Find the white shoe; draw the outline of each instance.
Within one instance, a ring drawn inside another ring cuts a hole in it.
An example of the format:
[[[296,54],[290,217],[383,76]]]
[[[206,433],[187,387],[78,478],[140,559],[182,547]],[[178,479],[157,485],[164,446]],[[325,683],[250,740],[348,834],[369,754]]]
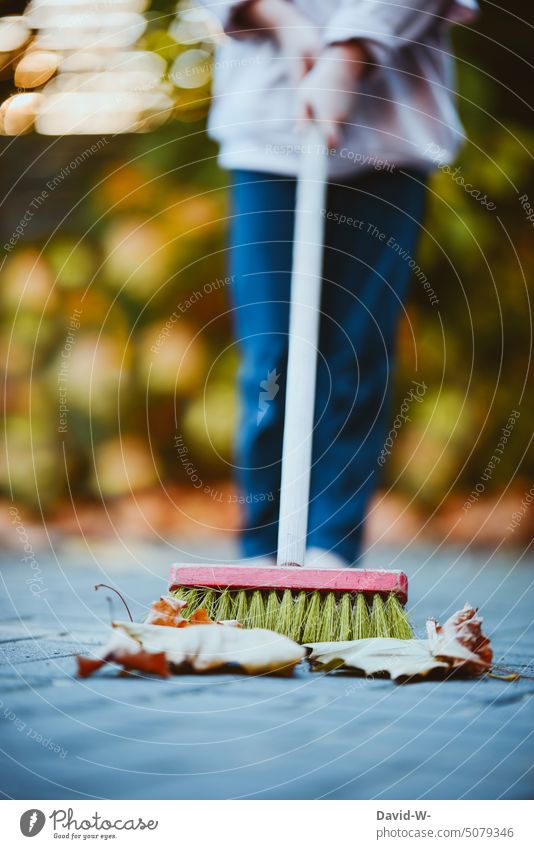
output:
[[[349,568],[351,564],[341,556],[331,551],[317,547],[313,547],[306,550],[305,563],[305,567],[309,568],[342,570]]]

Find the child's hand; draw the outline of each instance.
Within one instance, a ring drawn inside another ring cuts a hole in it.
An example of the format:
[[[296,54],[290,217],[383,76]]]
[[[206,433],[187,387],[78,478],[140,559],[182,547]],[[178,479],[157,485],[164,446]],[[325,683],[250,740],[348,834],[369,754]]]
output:
[[[246,7],[246,22],[255,29],[263,30],[274,39],[279,49],[280,55],[286,59],[288,64],[291,83],[297,85],[311,69],[321,50],[321,42],[319,29],[292,4],[284,0],[257,0]]]
[[[364,48],[357,42],[348,42],[327,48],[304,78],[300,87],[298,97],[298,120],[316,120],[325,137],[329,147],[337,147],[340,138],[341,126],[348,119],[357,95],[357,83],[369,67],[369,58]]]

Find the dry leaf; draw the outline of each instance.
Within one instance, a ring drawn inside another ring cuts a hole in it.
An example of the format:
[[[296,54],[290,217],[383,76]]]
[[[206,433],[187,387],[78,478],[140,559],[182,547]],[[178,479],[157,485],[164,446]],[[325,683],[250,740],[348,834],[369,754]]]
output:
[[[171,626],[176,627],[182,627],[187,623],[181,612],[187,606],[186,602],[169,595],[161,596],[159,600],[152,603],[146,619],[147,624]]]
[[[386,673],[393,679],[426,675],[435,669],[459,670],[470,675],[479,675],[491,668],[492,652],[489,640],[481,631],[482,619],[476,615],[477,610],[466,604],[462,610],[458,611],[441,626],[434,620],[427,620],[428,640],[402,640],[383,638],[375,638],[335,643],[323,643],[309,644],[312,651],[310,658],[319,667],[325,670],[338,667],[357,669],[367,675]]]
[[[433,656],[447,660],[453,668],[461,668],[466,672],[477,675],[486,672],[491,666],[493,655],[489,640],[482,632],[482,618],[477,615],[478,610],[465,603],[464,608],[451,616],[442,626],[435,620],[427,619],[427,636]]]
[[[94,659],[78,655],[76,658],[78,666],[78,677],[83,678],[88,677],[105,665],[107,661],[102,659]]]
[[[159,600],[152,603],[148,614],[145,620],[145,624],[183,628],[192,625],[221,625],[241,628],[241,624],[236,620],[219,620],[216,622],[211,619],[204,608],[197,609],[187,620],[181,613],[186,612],[187,602],[177,599],[170,595],[161,596]]]
[[[203,609],[198,610],[187,620],[181,614],[186,604],[170,596],[165,596],[153,603],[146,623],[115,622],[112,637],[99,658],[77,658],[79,675],[85,678],[108,662],[118,663],[126,668],[165,676],[169,674],[169,664],[180,666],[186,665],[199,673],[233,664],[251,674],[274,672],[290,672],[305,654],[305,648],[283,636],[264,629],[242,629],[235,620],[214,623]],[[339,667],[356,669],[367,675],[387,674],[394,680],[426,675],[435,670],[458,670],[474,675],[482,674],[491,667],[492,651],[488,638],[481,632],[482,621],[474,608],[466,605],[441,626],[434,620],[427,620],[428,640],[403,640],[383,638],[309,644],[311,662],[324,671]],[[232,627],[211,627],[215,625]]]
[[[316,643],[309,646],[312,650],[310,660],[323,670],[339,667],[357,669],[366,675],[389,674],[392,679],[425,675],[436,669],[447,669],[451,666],[446,662],[436,659],[432,654],[428,641],[395,639],[391,638],[370,638],[336,643]]]
[[[196,610],[190,617],[187,624],[190,625],[209,625],[216,624],[208,615],[205,609],[201,608]]]
[[[139,671],[164,677],[169,676],[169,666],[164,652],[148,652],[143,649],[138,642],[120,630],[114,630],[107,645],[103,649],[99,658],[88,658],[81,656],[77,656],[78,672],[79,677],[88,677],[107,663],[112,662],[122,666],[126,669]]]
[[[134,639],[148,652],[163,652],[169,662],[177,666],[187,664],[196,671],[203,672],[231,664],[237,665],[249,674],[291,671],[306,653],[303,647],[286,637],[264,629],[244,629],[232,627],[215,627],[204,625],[197,625],[185,628],[177,628],[128,622],[116,622],[114,628]]]

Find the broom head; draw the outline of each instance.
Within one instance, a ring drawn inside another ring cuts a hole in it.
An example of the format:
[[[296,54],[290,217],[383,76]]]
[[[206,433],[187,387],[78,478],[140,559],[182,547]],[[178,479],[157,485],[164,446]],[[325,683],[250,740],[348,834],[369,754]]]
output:
[[[186,601],[190,612],[203,607],[214,620],[236,619],[245,627],[269,628],[301,642],[335,641],[371,637],[391,637],[410,639],[413,635],[402,607],[407,601],[408,580],[406,575],[399,571],[348,569],[344,570],[310,569],[296,566],[268,567],[197,565],[172,565],[170,576],[169,591]]]

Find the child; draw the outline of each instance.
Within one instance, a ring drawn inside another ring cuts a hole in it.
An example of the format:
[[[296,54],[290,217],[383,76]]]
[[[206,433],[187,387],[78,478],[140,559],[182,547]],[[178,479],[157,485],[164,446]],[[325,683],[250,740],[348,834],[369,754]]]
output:
[[[464,133],[455,110],[448,24],[469,21],[476,12],[475,0],[265,0],[205,2],[220,19],[228,36],[218,52],[209,132],[220,144],[220,164],[232,172],[232,205],[230,235],[231,292],[236,332],[243,358],[239,378],[243,418],[237,440],[236,474],[247,507],[241,541],[245,558],[274,558],[276,554],[292,249],[296,178],[303,141],[298,125],[314,119],[329,149],[329,184],[325,218],[325,241],[313,456],[306,565],[347,567],[361,556],[365,513],[378,482],[379,458],[387,430],[398,322],[406,303],[411,261],[415,254],[423,216],[426,176],[435,166],[453,160]]]

